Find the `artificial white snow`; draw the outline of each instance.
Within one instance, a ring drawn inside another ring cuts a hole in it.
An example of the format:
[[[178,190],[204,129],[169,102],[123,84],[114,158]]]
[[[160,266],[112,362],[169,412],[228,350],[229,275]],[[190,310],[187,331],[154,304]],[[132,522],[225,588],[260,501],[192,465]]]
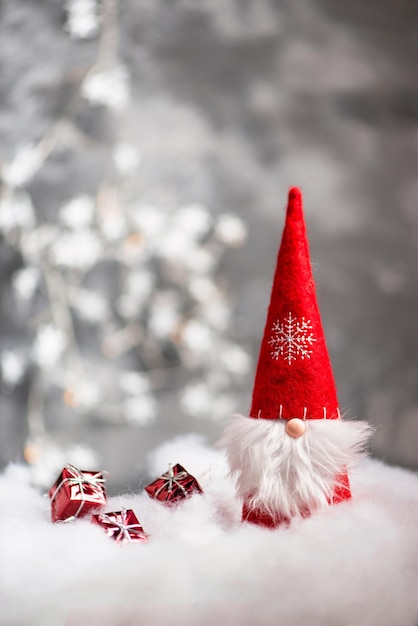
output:
[[[216,624],[224,626],[326,626],[412,626],[418,622],[418,596],[416,592],[418,572],[418,475],[402,469],[389,467],[378,461],[366,460],[351,477],[353,500],[325,508],[310,518],[293,520],[290,526],[270,530],[240,522],[241,505],[234,497],[233,486],[227,477],[224,456],[190,435],[187,440],[181,438],[152,455],[150,463],[155,474],[166,471],[166,461],[181,462],[198,480],[206,493],[188,499],[172,510],[142,493],[110,498],[107,511],[120,510],[122,506],[133,508],[144,528],[151,535],[149,544],[115,545],[100,528],[82,520],[75,523],[53,525],[49,520],[49,500],[29,485],[29,471],[21,466],[10,466],[0,478],[0,586],[1,624],[9,626],[56,626],[77,624],[83,626],[212,626]]]
[[[209,446],[202,435],[195,433],[189,433],[185,435],[179,435],[172,440],[165,442],[152,451],[148,457],[146,466],[150,476],[158,476],[161,471],[166,471],[169,464],[174,462],[175,459],[179,460],[192,475],[202,477],[208,472],[214,473],[223,476],[227,475],[229,469],[224,455],[220,454],[218,450]],[[232,488],[231,482],[228,487]]]

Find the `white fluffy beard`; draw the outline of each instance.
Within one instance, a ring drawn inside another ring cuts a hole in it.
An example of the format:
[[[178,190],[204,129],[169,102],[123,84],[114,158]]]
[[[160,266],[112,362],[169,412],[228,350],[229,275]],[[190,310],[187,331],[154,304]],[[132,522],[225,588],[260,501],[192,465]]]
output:
[[[236,478],[238,496],[246,500],[250,508],[265,512],[275,519],[282,517],[287,518],[304,515],[329,503],[333,495],[338,475],[350,470],[364,454],[372,429],[366,422],[358,421],[328,420],[306,420],[306,432],[300,438],[293,438],[285,432],[286,420],[275,420],[257,419],[236,415],[225,429],[220,445],[225,447],[232,475]]]

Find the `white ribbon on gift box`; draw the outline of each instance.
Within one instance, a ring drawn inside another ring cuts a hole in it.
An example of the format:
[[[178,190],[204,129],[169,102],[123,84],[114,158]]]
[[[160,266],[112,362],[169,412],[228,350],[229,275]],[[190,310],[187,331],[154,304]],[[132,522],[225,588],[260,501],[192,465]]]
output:
[[[159,495],[163,489],[167,488],[169,492],[173,489],[174,485],[178,487],[182,491],[185,496],[189,495],[186,489],[180,484],[179,480],[183,480],[187,478],[192,478],[188,472],[184,471],[179,472],[176,476],[175,474],[174,476],[173,467],[170,463],[168,471],[161,476],[159,480],[164,479],[165,483],[155,492],[155,496]]]

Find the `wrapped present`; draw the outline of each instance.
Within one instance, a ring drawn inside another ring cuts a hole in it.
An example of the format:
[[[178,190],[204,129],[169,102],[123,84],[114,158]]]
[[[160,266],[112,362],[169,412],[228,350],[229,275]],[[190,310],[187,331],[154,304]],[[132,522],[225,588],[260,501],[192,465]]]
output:
[[[82,471],[70,464],[67,464],[50,490],[48,494],[51,500],[51,517],[53,522],[68,521],[84,516],[105,505],[107,501],[104,485],[105,479],[103,472],[87,471]]]
[[[170,503],[175,503],[182,499],[189,497],[194,493],[204,493],[196,479],[185,470],[179,463],[173,466],[170,465],[168,471],[149,485],[145,487],[145,490],[151,498]]]
[[[96,514],[92,516],[92,522],[102,527],[106,534],[117,542],[121,543],[130,542],[137,542],[144,543],[148,542],[149,536],[143,529],[132,509],[124,510],[119,512],[115,512]]]

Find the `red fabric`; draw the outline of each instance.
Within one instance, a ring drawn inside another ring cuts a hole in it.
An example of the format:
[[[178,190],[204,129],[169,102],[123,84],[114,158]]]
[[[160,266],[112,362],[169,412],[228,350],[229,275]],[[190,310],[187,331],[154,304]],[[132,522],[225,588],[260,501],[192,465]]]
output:
[[[244,501],[242,512],[242,522],[247,521],[251,523],[269,528],[275,528],[282,524],[290,524],[290,519],[286,517],[282,516],[275,516],[274,518],[268,513],[259,509],[254,509],[249,506],[247,501]]]
[[[286,517],[277,515],[273,518],[270,514],[260,509],[254,509],[250,507],[246,499],[243,504],[242,515],[242,522],[247,521],[251,523],[269,528],[275,528],[283,524],[289,525],[290,519]],[[336,483],[330,504],[336,504],[351,499],[351,494],[349,480],[347,473],[343,473],[336,478]],[[310,516],[310,513],[307,508],[302,517],[306,518]]]
[[[300,189],[294,188],[289,191],[289,197],[285,227],[277,261],[267,319],[257,367],[250,416],[254,418],[275,419],[280,418],[280,405],[282,405],[281,417],[288,419],[294,417],[302,418],[306,409],[306,419],[324,419],[324,407],[327,419],[338,419],[338,403],[332,370],[321,322],[316,296],[315,285],[312,274]],[[271,345],[275,335],[274,325],[281,327],[282,354],[275,358],[272,353],[277,346]],[[296,342],[290,346],[286,338],[289,334],[289,324],[294,326],[292,331]],[[297,325],[304,322],[311,327],[298,335]],[[298,345],[302,349],[298,352]]]
[[[336,485],[334,489],[334,492],[331,503],[334,504],[347,500],[351,499],[351,492],[350,488],[349,479],[347,473],[343,473],[336,478]]]

